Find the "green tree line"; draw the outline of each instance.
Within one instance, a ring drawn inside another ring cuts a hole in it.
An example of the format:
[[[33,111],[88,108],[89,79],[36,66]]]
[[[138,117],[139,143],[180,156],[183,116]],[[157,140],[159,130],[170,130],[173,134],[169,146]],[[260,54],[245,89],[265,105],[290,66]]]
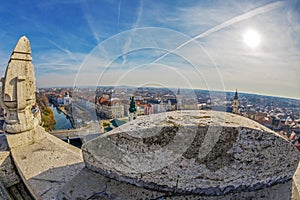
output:
[[[52,109],[49,107],[50,105],[49,101],[45,94],[41,93],[38,93],[37,96],[37,102],[39,106],[41,111],[41,115],[43,127],[44,127],[46,131],[49,131],[54,130],[54,127],[56,123]]]

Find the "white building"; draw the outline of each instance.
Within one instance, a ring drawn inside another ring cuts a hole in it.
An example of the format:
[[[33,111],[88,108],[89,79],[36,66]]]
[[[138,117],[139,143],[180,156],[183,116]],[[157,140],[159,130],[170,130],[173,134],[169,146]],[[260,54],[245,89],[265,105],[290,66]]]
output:
[[[69,95],[69,93],[66,93],[63,99],[63,104],[65,105],[69,105],[71,103],[71,99]]]

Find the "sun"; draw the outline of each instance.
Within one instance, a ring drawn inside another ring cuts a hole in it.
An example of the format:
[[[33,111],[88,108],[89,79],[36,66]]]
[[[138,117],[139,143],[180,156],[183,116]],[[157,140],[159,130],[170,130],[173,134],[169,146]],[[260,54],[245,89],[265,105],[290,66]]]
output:
[[[257,31],[253,30],[249,30],[245,32],[243,36],[243,39],[246,45],[251,48],[255,48],[256,47],[260,44],[261,40],[260,34]]]

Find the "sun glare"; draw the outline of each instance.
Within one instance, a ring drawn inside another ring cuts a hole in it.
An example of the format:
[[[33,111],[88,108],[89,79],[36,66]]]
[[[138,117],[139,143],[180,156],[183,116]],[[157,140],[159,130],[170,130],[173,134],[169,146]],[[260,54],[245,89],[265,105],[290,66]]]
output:
[[[261,40],[260,36],[258,32],[254,30],[248,30],[248,31],[244,33],[243,38],[244,41],[246,45],[250,47],[250,48],[254,48],[258,46],[260,44]]]

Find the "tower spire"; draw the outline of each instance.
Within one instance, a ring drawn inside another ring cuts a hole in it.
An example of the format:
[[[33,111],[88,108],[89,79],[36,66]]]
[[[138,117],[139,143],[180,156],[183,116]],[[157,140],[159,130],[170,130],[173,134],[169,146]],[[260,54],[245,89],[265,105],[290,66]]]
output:
[[[238,97],[237,88],[236,90],[233,102],[233,107],[232,112],[236,114],[238,113],[238,103],[239,105],[238,101]]]
[[[234,100],[238,100],[238,95],[237,90],[236,88],[235,97],[234,95]]]
[[[177,93],[177,95],[180,95],[180,88],[178,88]]]
[[[136,105],[135,106],[134,96],[131,96],[130,99],[129,115],[129,121],[131,121],[137,118]]]

